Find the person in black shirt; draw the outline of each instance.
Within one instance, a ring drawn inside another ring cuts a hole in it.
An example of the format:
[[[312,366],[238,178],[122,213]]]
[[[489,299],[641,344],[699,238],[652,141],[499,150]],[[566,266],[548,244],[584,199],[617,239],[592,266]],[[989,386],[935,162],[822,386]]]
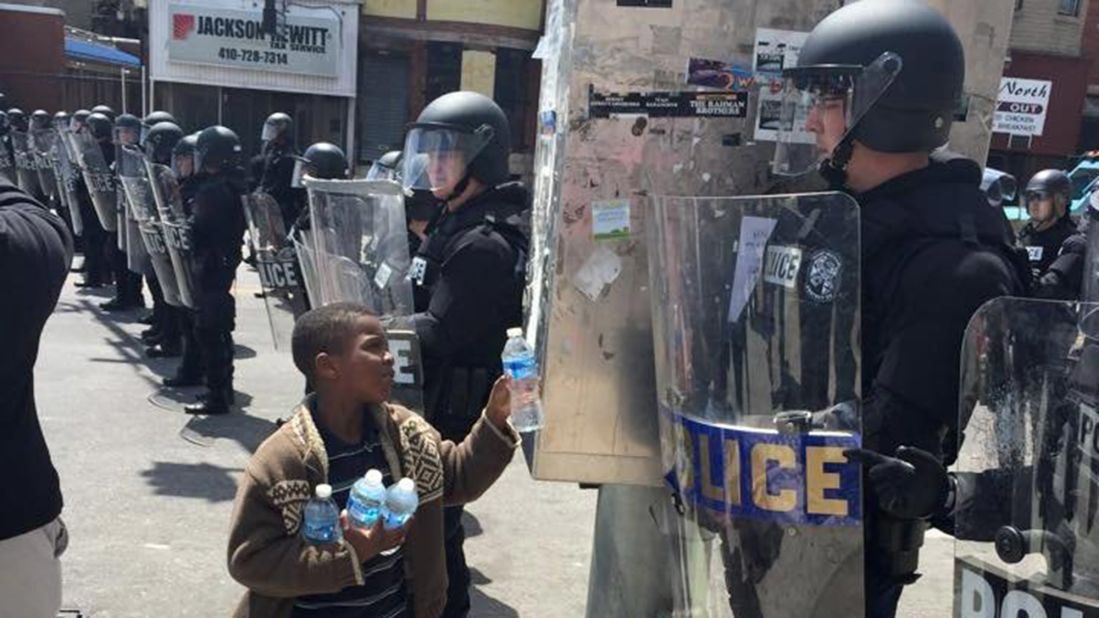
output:
[[[1032,270],[1033,281],[1040,281],[1059,255],[1062,245],[1076,230],[1076,225],[1068,210],[1070,202],[1071,181],[1062,170],[1048,169],[1039,172],[1032,177],[1025,190],[1024,197],[1031,220],[1020,230],[1019,237],[1020,244],[1027,250]]]

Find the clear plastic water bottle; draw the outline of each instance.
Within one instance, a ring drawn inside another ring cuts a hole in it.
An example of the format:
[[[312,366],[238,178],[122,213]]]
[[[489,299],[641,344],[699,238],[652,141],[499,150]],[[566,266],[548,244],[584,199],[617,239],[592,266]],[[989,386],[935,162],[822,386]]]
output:
[[[511,400],[511,422],[518,432],[530,432],[542,429],[544,422],[544,414],[539,393],[539,373],[534,351],[526,342],[521,328],[512,328],[507,331],[508,340],[502,355],[503,368],[511,378],[510,388]]]
[[[315,497],[308,502],[305,508],[302,535],[306,542],[317,545],[325,545],[339,542],[342,537],[342,531],[340,525],[338,507],[331,497],[333,488],[327,484],[318,484],[315,490]]]
[[[386,498],[386,489],[384,485],[382,473],[376,469],[371,469],[353,485],[347,505],[349,523],[354,527],[367,529],[372,528],[381,516]]]
[[[400,528],[410,519],[417,509],[418,505],[418,498],[415,483],[411,478],[402,478],[399,482],[389,488],[387,492],[385,506],[385,528],[390,530]]]

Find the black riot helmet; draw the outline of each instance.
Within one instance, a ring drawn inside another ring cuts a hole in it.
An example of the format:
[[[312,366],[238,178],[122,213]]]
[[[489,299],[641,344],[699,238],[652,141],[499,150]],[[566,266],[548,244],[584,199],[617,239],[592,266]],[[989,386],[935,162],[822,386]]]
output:
[[[101,114],[105,116],[113,122],[116,116],[116,114],[112,108],[106,105],[101,104],[96,106],[92,108],[91,112]]]
[[[314,178],[323,179],[346,179],[348,175],[348,163],[343,151],[336,145],[325,142],[318,142],[307,148],[303,155],[297,158],[291,186],[300,187],[302,178],[307,175]]]
[[[291,143],[293,134],[293,120],[288,114],[281,112],[277,112],[270,115],[265,122],[261,134],[261,141],[265,143],[281,139],[282,143]]]
[[[58,129],[63,129],[69,127],[70,115],[64,111],[58,111],[53,116],[53,126]]]
[[[236,133],[224,126],[216,125],[205,129],[198,134],[195,149],[195,169],[202,171],[210,170],[223,171],[238,165],[242,149],[239,138]]]
[[[6,112],[0,111],[0,136],[5,136],[9,134],[10,130],[10,122]]]
[[[402,183],[406,190],[430,189],[441,199],[450,199],[462,193],[471,177],[490,187],[509,181],[510,132],[508,119],[500,107],[490,98],[476,92],[460,91],[443,95],[428,105],[410,127],[403,152]]]
[[[831,181],[843,176],[855,140],[874,151],[889,153],[931,152],[947,142],[954,114],[961,99],[965,75],[964,47],[946,17],[921,0],[877,0],[852,3],[830,14],[814,28],[800,51],[797,66],[783,71],[786,82],[783,116],[787,137],[780,134],[775,171],[799,173],[798,167],[814,167],[820,156],[816,145],[798,137],[813,110],[820,114],[829,104],[842,103],[846,119],[845,133],[821,167]]]
[[[1026,187],[1024,193],[1025,202],[1031,217],[1036,223],[1050,223],[1068,214],[1068,205],[1071,201],[1072,185],[1070,178],[1064,171],[1056,169],[1047,169],[1038,172],[1031,178]],[[1035,206],[1046,200],[1052,200],[1052,210],[1045,212]]]
[[[111,140],[113,136],[113,122],[106,115],[96,112],[89,114],[86,120],[86,124],[92,136],[98,141]]]
[[[141,120],[135,116],[127,113],[118,116],[114,123],[115,133],[114,131],[115,143],[119,145],[138,145],[140,142],[142,126]]]
[[[165,122],[169,122],[178,126],[178,122],[173,115],[166,111],[156,110],[151,112],[142,119],[142,133],[140,139],[141,143],[144,144],[149,130],[158,123]]]
[[[31,113],[29,125],[31,130],[38,130],[47,129],[52,126],[52,117],[46,110],[38,109]]]
[[[10,108],[7,112],[8,119],[12,130],[25,132],[27,129],[27,119],[25,114],[20,108]]]
[[[397,181],[400,177],[400,166],[402,159],[403,151],[390,151],[375,160],[367,174],[366,180],[370,181],[381,180],[388,180]]]
[[[164,165],[170,165],[175,146],[184,136],[183,131],[173,122],[164,121],[156,124],[149,128],[142,143],[144,150],[153,162]]]
[[[172,151],[171,158],[171,165],[173,172],[177,178],[181,179],[189,177],[195,173],[194,156],[197,143],[198,133],[194,133],[183,137],[177,142]]]
[[[69,129],[74,132],[76,132],[82,129],[86,126],[87,120],[91,112],[85,109],[79,109],[73,113],[69,121]]]

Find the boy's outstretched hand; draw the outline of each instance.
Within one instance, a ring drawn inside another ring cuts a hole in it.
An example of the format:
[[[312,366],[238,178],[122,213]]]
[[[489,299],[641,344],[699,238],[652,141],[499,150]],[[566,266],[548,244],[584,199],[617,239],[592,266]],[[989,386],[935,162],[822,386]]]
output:
[[[511,379],[505,372],[495,383],[491,392],[488,403],[485,410],[485,415],[489,421],[496,427],[502,431],[507,431],[508,427],[508,420],[511,414],[511,396],[509,388]]]
[[[360,562],[365,562],[381,553],[398,547],[403,544],[411,519],[400,528],[393,530],[385,529],[382,519],[378,520],[373,527],[368,530],[351,526],[348,518],[347,511],[343,510],[340,515],[340,523],[343,530],[345,540],[353,547]]]

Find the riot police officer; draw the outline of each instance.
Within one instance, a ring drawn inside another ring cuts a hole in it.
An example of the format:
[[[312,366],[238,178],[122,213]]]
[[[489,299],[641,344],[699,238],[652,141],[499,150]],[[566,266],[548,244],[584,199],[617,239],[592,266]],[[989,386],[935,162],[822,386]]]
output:
[[[292,176],[294,188],[302,188],[301,179],[307,176],[320,179],[345,179],[349,176],[348,161],[343,151],[336,145],[326,142],[318,142],[309,146],[301,157],[295,158],[295,168]]]
[[[101,114],[105,116],[113,123],[116,117],[115,111],[109,106],[104,104],[100,104],[92,108],[91,113],[96,113]]]
[[[125,233],[125,214],[122,212],[122,223],[116,232],[110,233],[107,250],[110,258],[116,286],[115,298],[99,305],[101,309],[111,312],[145,307],[142,291],[142,275],[130,270],[127,264],[127,254],[120,249],[117,235]],[[100,142],[105,160],[113,167],[116,155],[115,147],[139,145],[141,126],[140,118],[129,114],[121,114],[115,120],[113,130],[114,143],[101,139],[99,134],[95,135]]]
[[[982,167],[971,160],[935,151],[947,142],[955,108],[963,90],[965,63],[962,45],[947,19],[924,3],[906,0],[851,3],[828,16],[812,31],[801,51],[796,68],[786,69],[787,88],[799,93],[788,100],[816,138],[814,158],[820,158],[820,171],[833,187],[850,193],[861,204],[862,252],[862,378],[864,445],[891,455],[902,445],[916,446],[940,458],[953,455],[944,445],[944,435],[957,424],[960,345],[969,318],[987,299],[1021,293],[1028,268],[1006,233],[1002,211],[990,208],[981,190]],[[894,617],[903,586],[914,581],[925,522],[917,518],[896,516],[879,507],[871,486],[865,512],[867,617]],[[790,170],[797,149],[776,148],[776,170]]]
[[[84,280],[76,283],[76,287],[100,287],[110,282],[109,270],[106,266],[105,244],[107,235],[96,214],[83,174],[77,173],[75,177],[75,194],[78,203],[74,206],[79,209],[84,228],[82,242],[82,250],[84,257]],[[81,108],[73,113],[69,122],[69,131],[77,135],[90,130],[87,123],[92,112]]]
[[[399,168],[402,158],[402,151],[389,151],[374,161],[370,169],[367,174],[366,179],[371,181],[380,180],[389,180],[394,181],[399,180]]]
[[[519,217],[529,208],[529,194],[520,182],[509,182],[510,136],[508,118],[492,99],[473,92],[455,92],[440,97],[427,106],[409,130],[402,159],[402,183],[406,191],[429,190],[444,206],[412,263],[410,275],[426,303],[417,307],[413,319],[424,357],[425,406],[428,419],[446,439],[461,440],[479,416],[494,381],[502,372],[500,357],[508,328],[522,323],[521,303],[528,242]],[[469,573],[462,548],[464,541],[460,506],[445,511],[446,552],[450,585],[445,616],[464,616],[469,612]]]
[[[233,402],[233,342],[231,334],[235,327],[235,301],[230,291],[240,261],[245,223],[240,199],[246,190],[243,170],[239,167],[241,147],[238,135],[224,126],[212,126],[200,132],[195,145],[194,165],[205,173],[206,177],[195,193],[192,209],[193,248],[196,260],[199,307],[196,315],[195,337],[201,350],[206,369],[206,396],[202,402],[184,407],[188,414],[211,415],[228,413]]]
[[[196,335],[196,316],[194,311],[182,307],[176,313],[182,338],[182,360],[174,375],[164,378],[163,384],[168,387],[200,386],[205,382],[205,370],[201,350]],[[180,196],[185,215],[190,217],[193,212],[193,204],[195,196],[205,176],[196,170],[194,156],[198,133],[182,137],[174,147],[171,154],[171,168],[179,184]]]
[[[278,202],[284,221],[295,221],[304,207],[305,193],[301,188],[293,186],[295,165],[297,161],[293,133],[293,122],[290,116],[280,111],[269,116],[265,122],[261,133],[262,149],[262,168],[258,181],[258,189],[268,194]]]
[[[182,353],[182,336],[180,330],[180,320],[177,309],[167,304],[162,289],[154,271],[150,269],[146,274],[146,282],[153,300],[152,327],[141,337],[149,347],[146,351],[146,355],[151,358],[176,357]],[[148,128],[142,143],[146,155],[152,162],[167,166],[171,164],[172,153],[175,147],[183,137],[183,132],[174,122],[162,121]]]
[[[1072,185],[1069,176],[1060,170],[1048,169],[1039,172],[1032,177],[1025,190],[1024,195],[1031,220],[1020,230],[1019,237],[1020,244],[1027,250],[1032,270],[1033,279],[1037,281],[1041,279],[1059,254],[1061,246],[1076,230],[1076,225],[1069,211]]]
[[[156,125],[162,122],[169,122],[178,127],[179,123],[171,113],[161,110],[154,110],[145,116],[142,120],[142,126],[141,143],[144,144],[148,136],[149,131]]]

